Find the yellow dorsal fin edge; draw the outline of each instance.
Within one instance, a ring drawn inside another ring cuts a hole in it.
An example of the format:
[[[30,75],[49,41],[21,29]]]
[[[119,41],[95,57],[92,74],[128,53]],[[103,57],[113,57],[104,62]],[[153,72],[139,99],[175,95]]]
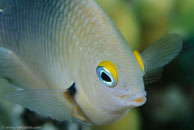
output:
[[[144,72],[144,66],[143,61],[138,51],[134,50],[133,52],[139,64],[142,71]]]

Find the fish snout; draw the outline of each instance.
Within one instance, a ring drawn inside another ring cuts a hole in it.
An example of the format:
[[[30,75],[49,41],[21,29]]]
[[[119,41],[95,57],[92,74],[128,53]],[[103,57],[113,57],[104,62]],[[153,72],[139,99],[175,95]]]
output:
[[[122,97],[127,105],[128,106],[131,108],[136,107],[143,105],[146,101],[146,93],[144,90],[143,92],[139,92],[133,95],[129,96],[125,95],[127,96],[121,96],[121,99]]]

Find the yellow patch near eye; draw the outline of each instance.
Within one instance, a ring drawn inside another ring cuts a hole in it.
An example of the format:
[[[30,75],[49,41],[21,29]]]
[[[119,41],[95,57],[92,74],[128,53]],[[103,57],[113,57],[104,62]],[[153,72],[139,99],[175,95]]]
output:
[[[105,68],[109,71],[110,71],[110,72],[116,81],[117,83],[118,79],[118,76],[116,66],[114,65],[115,64],[110,61],[104,61],[99,64],[97,65],[100,66],[101,66]]]
[[[133,52],[139,64],[142,71],[144,71],[144,67],[143,62],[140,55],[138,51],[134,50]]]

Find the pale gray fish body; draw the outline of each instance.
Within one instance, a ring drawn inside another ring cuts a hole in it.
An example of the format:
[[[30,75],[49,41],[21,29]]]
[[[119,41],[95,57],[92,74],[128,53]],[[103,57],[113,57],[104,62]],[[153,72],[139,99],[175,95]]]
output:
[[[166,41],[161,43],[160,50],[162,51],[166,50],[165,46],[173,39],[175,43],[171,44],[169,51],[165,51],[170,58],[161,58],[165,54],[161,53],[159,59],[155,59],[149,60],[149,56],[157,51],[157,46],[152,48],[141,57],[146,70],[141,70],[139,63],[132,51],[114,24],[94,0],[7,0],[2,12],[0,12],[0,76],[5,78],[15,85],[24,89],[23,91],[18,91],[7,94],[6,99],[24,106],[40,114],[62,121],[68,119],[72,115],[82,121],[98,125],[108,124],[118,121],[128,112],[130,107],[136,107],[144,104],[146,100],[143,79],[144,73],[149,72],[148,77],[151,77],[152,67],[146,67],[151,65],[152,61],[161,63],[154,67],[154,71],[159,68],[165,65],[177,55],[181,48],[181,41],[178,35],[165,37]],[[114,86],[109,82],[103,83],[103,78],[98,75],[98,68],[102,73],[101,68],[110,76],[107,80],[115,81]],[[76,94],[72,95],[68,93],[68,89],[74,82],[76,85]],[[107,72],[107,67],[111,68]],[[105,66],[97,66],[99,65],[107,65]]]
[[[69,51],[72,47],[71,46],[75,41],[71,36],[72,34],[68,28],[72,28],[71,23],[72,25],[71,18],[67,18],[68,14],[70,15],[73,13],[68,5],[75,1],[58,1],[52,0],[48,1],[42,0],[29,1],[23,0],[10,0],[6,2],[6,7],[3,13],[0,13],[0,45],[5,47],[8,49],[13,51],[18,57],[22,57],[22,61],[30,68],[33,70],[34,75],[39,76],[43,78],[43,80],[46,75],[46,82],[50,82],[54,83],[54,86],[46,85],[49,87],[60,87],[70,85],[72,81],[70,81],[72,75],[68,72],[68,68],[70,63],[70,58],[68,58],[71,52]],[[57,67],[61,71],[57,72],[51,68],[51,66]],[[53,79],[52,76],[57,77],[56,79]],[[76,54],[76,50],[75,50],[73,54]],[[32,86],[35,87],[41,87],[39,86]],[[66,43],[72,43],[70,44],[64,44]]]

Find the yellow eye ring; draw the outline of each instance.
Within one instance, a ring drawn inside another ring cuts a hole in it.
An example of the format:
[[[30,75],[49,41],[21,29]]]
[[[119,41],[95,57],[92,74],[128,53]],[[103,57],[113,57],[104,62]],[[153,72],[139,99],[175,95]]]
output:
[[[104,84],[109,87],[113,87],[117,84],[118,80],[118,76],[116,66],[110,61],[104,61],[99,64],[98,65],[96,70],[97,74],[98,77],[100,81]]]

